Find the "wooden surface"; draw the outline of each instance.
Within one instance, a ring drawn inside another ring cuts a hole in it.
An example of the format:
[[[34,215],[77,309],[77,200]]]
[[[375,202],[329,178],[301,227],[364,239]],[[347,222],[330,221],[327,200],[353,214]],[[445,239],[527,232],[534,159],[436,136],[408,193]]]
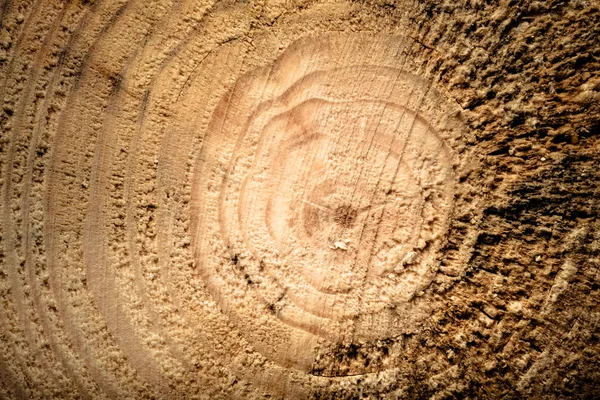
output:
[[[396,1],[276,1],[236,2],[111,0],[77,1],[22,0],[0,2],[0,194],[0,398],[380,399],[453,398],[592,398],[600,393],[599,289],[600,75],[600,11],[593,1]]]

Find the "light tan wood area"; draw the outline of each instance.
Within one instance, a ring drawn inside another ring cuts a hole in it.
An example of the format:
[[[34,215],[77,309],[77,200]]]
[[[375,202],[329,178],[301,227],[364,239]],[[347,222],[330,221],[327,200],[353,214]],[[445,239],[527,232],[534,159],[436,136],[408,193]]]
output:
[[[212,117],[199,154],[192,191],[192,230],[196,261],[213,297],[242,330],[246,339],[268,358],[284,366],[312,372],[321,353],[337,345],[385,339],[404,331],[423,317],[419,298],[435,276],[439,247],[445,240],[449,216],[452,212],[459,160],[453,148],[459,147],[465,128],[457,119],[461,109],[415,73],[402,69],[405,48],[415,43],[404,37],[353,34],[331,34],[295,41],[271,66],[247,73],[223,97]],[[378,369],[363,365],[342,365],[333,359],[319,362],[328,366],[320,374],[353,375]]]
[[[600,9],[594,0],[0,0],[0,399],[529,399],[597,398],[600,391],[600,223]]]

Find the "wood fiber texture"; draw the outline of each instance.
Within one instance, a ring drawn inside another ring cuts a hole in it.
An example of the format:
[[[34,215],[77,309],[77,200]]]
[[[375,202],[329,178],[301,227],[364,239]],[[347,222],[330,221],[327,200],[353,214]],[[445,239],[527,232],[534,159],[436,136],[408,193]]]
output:
[[[75,398],[306,399],[597,398],[600,394],[600,189],[600,10],[593,0],[327,1],[97,1],[4,0],[0,8],[0,399]]]

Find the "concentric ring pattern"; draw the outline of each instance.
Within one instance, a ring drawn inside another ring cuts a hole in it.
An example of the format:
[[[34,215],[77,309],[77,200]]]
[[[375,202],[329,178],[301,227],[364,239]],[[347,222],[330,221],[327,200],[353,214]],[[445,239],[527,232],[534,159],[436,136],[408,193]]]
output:
[[[453,216],[477,205],[457,198],[461,174],[474,160],[464,146],[466,132],[459,106],[440,88],[433,86],[425,47],[400,32],[408,21],[395,21],[388,33],[351,33],[348,10],[366,14],[358,5],[273,3],[269,8],[252,3],[177,1],[30,1],[6,2],[2,8],[1,93],[3,104],[0,168],[2,184],[0,297],[0,376],[3,398],[262,398],[269,395],[298,398],[334,396],[350,384],[357,390],[386,393],[412,378],[399,373],[412,336],[424,330],[435,306],[430,286],[445,256],[445,268],[461,268],[469,254],[469,234],[454,238],[452,247],[445,252]]]
[[[296,42],[272,65],[241,76],[216,108],[200,153],[192,190],[192,228],[196,259],[210,292],[238,325],[246,327],[244,336],[269,358],[308,372],[313,369],[318,347],[330,347],[339,342],[384,340],[422,317],[414,300],[434,280],[437,250],[443,242],[453,205],[456,179],[453,166],[458,163],[453,148],[463,135],[459,125],[445,126],[456,107],[420,77],[397,67],[406,39],[347,34],[322,36]],[[364,373],[368,368],[353,365],[342,374]]]

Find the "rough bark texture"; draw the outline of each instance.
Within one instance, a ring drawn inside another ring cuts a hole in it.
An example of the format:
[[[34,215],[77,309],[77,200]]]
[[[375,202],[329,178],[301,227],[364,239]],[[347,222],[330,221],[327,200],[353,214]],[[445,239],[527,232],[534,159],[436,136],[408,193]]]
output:
[[[596,0],[502,1],[193,1],[100,0],[92,1],[0,1],[0,302],[0,398],[284,398],[289,399],[598,398],[600,394],[600,38],[600,8]]]

